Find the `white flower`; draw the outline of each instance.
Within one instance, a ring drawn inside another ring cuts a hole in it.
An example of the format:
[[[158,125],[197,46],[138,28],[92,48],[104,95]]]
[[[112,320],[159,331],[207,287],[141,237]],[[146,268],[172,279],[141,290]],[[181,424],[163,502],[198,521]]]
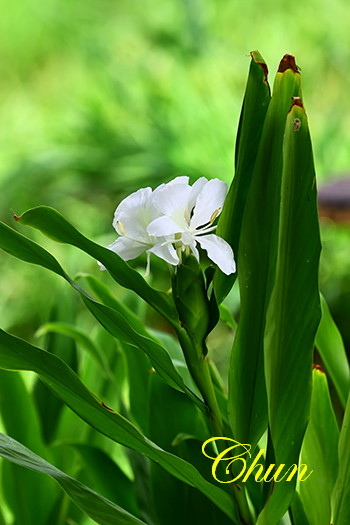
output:
[[[133,193],[122,201],[117,208],[114,215],[113,225],[116,231],[120,236],[111,244],[107,248],[113,251],[126,261],[133,259],[137,257],[146,251],[148,256],[147,274],[149,269],[149,261],[150,253],[153,253],[173,265],[177,265],[179,260],[174,247],[166,242],[169,238],[161,237],[156,239],[147,232],[147,227],[149,223],[159,216],[159,211],[154,206],[152,202],[152,190],[149,188],[143,188]],[[100,264],[101,270],[105,268]]]
[[[115,252],[126,261],[133,259],[146,252],[148,257],[147,272],[149,268],[149,260],[151,252],[173,265],[178,265],[181,261],[181,255],[184,250],[188,255],[191,251],[199,262],[199,253],[196,246],[198,242],[203,249],[207,251],[208,256],[227,275],[235,272],[235,264],[232,250],[229,244],[223,239],[212,233],[216,227],[212,224],[221,211],[225,198],[227,187],[225,183],[216,179],[209,181],[204,177],[197,180],[191,188],[188,177],[179,177],[166,184],[162,184],[152,192],[151,188],[144,188],[135,192],[122,201],[117,208],[114,216],[113,225],[120,237],[107,247]]]
[[[227,191],[227,184],[217,179],[209,180],[203,177],[196,181],[193,186],[189,186],[187,177],[179,177],[170,183],[162,185],[153,192],[152,204],[160,211],[160,216],[152,220],[147,228],[147,233],[154,238],[174,236],[166,243],[175,243],[178,255],[183,251],[192,252],[199,262],[199,253],[196,246],[197,241],[203,249],[207,251],[208,256],[227,275],[235,272],[236,268],[232,250],[229,244],[223,239],[212,233],[216,228],[213,223],[221,211]]]

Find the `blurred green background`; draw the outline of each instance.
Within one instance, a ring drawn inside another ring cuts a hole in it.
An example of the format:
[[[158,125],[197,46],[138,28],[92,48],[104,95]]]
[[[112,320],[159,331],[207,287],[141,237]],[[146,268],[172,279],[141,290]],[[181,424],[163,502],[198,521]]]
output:
[[[0,31],[0,115],[0,209],[1,219],[15,227],[12,210],[19,214],[28,208],[42,204],[54,206],[86,235],[105,245],[116,238],[111,223],[114,210],[123,197],[142,186],[153,186],[179,175],[218,177],[229,183],[232,179],[234,142],[250,59],[249,51],[259,49],[269,66],[271,85],[280,60],[285,53],[294,54],[301,69],[305,104],[310,122],[319,185],[347,171],[350,165],[350,116],[348,95],[350,86],[350,10],[346,0],[298,0],[294,2],[265,0],[163,0],[159,1],[113,0],[21,0],[1,1]],[[65,290],[57,278],[0,253],[1,327],[31,339],[38,326],[52,316],[55,303],[60,302]],[[344,334],[349,342],[350,290],[349,264],[350,244],[349,227],[328,223],[321,227],[324,244],[321,273],[321,284]],[[49,247],[72,276],[79,271],[93,272],[109,283],[108,276],[100,274],[95,262],[73,249],[56,245],[23,227],[19,230]],[[219,350],[223,337],[219,334],[213,340]],[[66,321],[73,315],[65,308]],[[230,304],[234,308],[237,291]]]

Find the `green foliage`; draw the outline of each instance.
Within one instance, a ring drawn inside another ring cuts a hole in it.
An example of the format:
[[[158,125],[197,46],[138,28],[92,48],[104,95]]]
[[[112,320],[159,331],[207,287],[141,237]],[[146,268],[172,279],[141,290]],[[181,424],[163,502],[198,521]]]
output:
[[[237,275],[227,276],[189,256],[167,276],[158,259],[157,287],[115,253],[91,240],[51,206],[33,207],[16,218],[19,229],[28,225],[51,239],[37,242],[0,222],[0,248],[17,259],[48,270],[82,301],[67,310],[65,300],[58,294],[35,331],[43,349],[0,328],[0,377],[1,427],[7,432],[0,435],[1,473],[4,481],[1,496],[6,504],[0,523],[48,524],[69,522],[84,525],[88,518],[99,524],[143,524],[156,525],[204,522],[210,525],[278,525],[291,521],[294,525],[347,524],[349,519],[349,400],[339,433],[325,375],[317,366],[312,373],[315,344],[344,407],[349,393],[349,368],[341,338],[323,299],[321,309],[318,282],[320,243],[316,198],[315,174],[308,123],[301,97],[300,73],[291,54],[282,59],[270,94],[266,64],[258,52],[253,52],[237,137],[234,176],[217,230],[232,245],[237,263]],[[74,279],[63,269],[53,243],[65,244],[64,250],[78,249],[79,256],[91,258],[106,267],[109,277],[79,273]],[[211,359],[210,340],[220,320],[235,331],[229,366],[220,374]],[[279,466],[296,469],[301,459],[312,472],[306,481],[296,477],[278,480]],[[234,319],[230,310],[231,288],[237,276],[240,293],[239,315]],[[192,36],[201,31],[189,3],[185,3]],[[214,437],[211,460],[201,452],[202,443]],[[201,52],[194,37],[186,52],[195,55]],[[63,491],[45,479],[42,473],[54,479]],[[109,128],[98,125],[103,140]],[[253,458],[259,454],[260,474]],[[322,497],[322,503],[315,509],[315,498]],[[85,166],[95,167],[89,155]],[[15,496],[18,492],[24,492],[19,504]],[[37,492],[45,501],[38,506]]]

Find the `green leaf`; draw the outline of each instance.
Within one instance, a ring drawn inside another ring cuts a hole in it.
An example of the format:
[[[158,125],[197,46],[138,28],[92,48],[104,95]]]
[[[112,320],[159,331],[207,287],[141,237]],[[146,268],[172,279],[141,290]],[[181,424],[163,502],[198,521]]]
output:
[[[41,428],[36,408],[20,374],[6,371],[0,370],[0,395],[1,417],[7,432],[17,439],[21,441],[48,459],[48,452],[41,439]],[[17,522],[25,525],[35,523],[39,525],[45,524],[56,498],[55,487],[34,472],[21,472],[17,465],[6,464],[2,473],[5,494],[7,502]],[[20,494],[21,504],[18,504],[18,494]],[[41,495],[43,499],[36,498],[37,494]],[[25,425],[24,422],[31,422]]]
[[[212,501],[225,513],[233,519],[235,515],[232,502],[227,493],[205,480],[191,464],[163,450],[144,436],[125,418],[107,407],[92,394],[82,383],[78,377],[65,363],[55,356],[35,347],[24,341],[0,330],[0,368],[15,370],[31,370],[37,373],[44,382],[76,413],[91,426],[114,441],[131,448],[157,462],[174,476],[188,484],[194,486]]]
[[[79,293],[85,304],[90,311],[103,327],[112,334],[116,338],[133,345],[143,351],[149,356],[154,367],[167,383],[185,392],[201,409],[205,410],[203,403],[185,385],[181,377],[177,372],[169,356],[164,348],[153,340],[140,334],[132,327],[121,313],[94,300],[71,279],[65,272],[54,257],[43,248],[37,244],[14,230],[3,223],[0,223],[0,247],[9,253],[20,259],[42,266],[61,276]]]
[[[254,448],[267,427],[267,404],[264,371],[263,343],[264,339],[266,312],[275,276],[280,206],[280,194],[282,170],[283,139],[286,120],[292,97],[300,94],[300,76],[292,57],[287,56],[287,66],[282,62],[274,83],[273,95],[267,113],[262,136],[243,217],[238,256],[238,273],[241,301],[240,319],[231,354],[229,373],[229,397],[228,402],[229,418],[233,434],[240,443],[249,443]]]
[[[129,479],[113,460],[103,451],[95,446],[80,443],[69,445],[79,453],[83,461],[83,468],[88,476],[91,485],[95,487],[98,492],[130,513],[139,517],[139,510],[137,506],[133,481]]]
[[[0,456],[18,465],[40,472],[49,476],[56,481],[78,507],[96,522],[102,525],[144,525],[146,524],[117,505],[98,494],[85,485],[61,471],[10,437],[0,433]]]
[[[177,325],[177,312],[169,296],[163,292],[153,289],[138,272],[133,269],[122,259],[115,253],[110,250],[100,246],[84,236],[77,230],[58,212],[52,208],[44,206],[40,206],[27,211],[15,219],[23,224],[28,225],[39,230],[47,236],[58,242],[73,245],[80,249],[102,263],[109,272],[115,281],[124,287],[134,291],[156,310],[164,316],[170,324]]]
[[[320,318],[318,279],[319,258],[321,249],[318,220],[315,176],[310,138],[306,114],[301,104],[301,100],[297,98],[293,103],[287,118],[284,141],[280,226],[277,259],[276,280],[267,313],[265,341],[265,370],[268,399],[270,439],[268,445],[268,450],[274,450],[274,464],[291,466],[298,463],[303,438],[308,423],[311,399],[313,350],[315,337]],[[258,520],[258,525],[275,525],[287,510],[294,496],[296,476],[290,481],[285,480],[271,485],[272,492]]]
[[[151,406],[158,409],[150,411],[150,439],[156,439],[162,448],[171,452],[174,451],[184,459],[191,462],[208,480],[212,480],[211,471],[211,464],[201,452],[201,444],[209,437],[205,422],[200,412],[181,394],[170,388],[154,374],[151,379],[151,396],[150,400]],[[216,506],[196,490],[172,476],[158,465],[151,464],[151,479],[155,498],[154,505],[159,522],[169,525],[177,525],[181,523],[210,523],[210,525],[222,525],[232,523]],[[173,417],[165,419],[164,414],[169,411]],[[170,514],[168,508],[173,508]]]
[[[270,90],[267,79],[268,70],[265,61],[257,51],[252,51],[251,56],[251,61],[248,79],[242,107],[236,143],[235,160],[235,175],[226,198],[224,207],[219,219],[216,233],[227,241],[232,247],[236,260],[238,252],[239,240],[242,225],[243,215],[250,186],[257,156],[266,114],[270,100]],[[218,303],[221,303],[232,287],[237,275],[225,276],[220,270],[216,269],[214,277],[214,288]]]
[[[307,475],[310,474],[309,478],[300,482],[299,491],[302,503],[310,525],[329,525],[331,517],[331,497],[338,471],[338,446],[339,432],[329,393],[326,374],[317,366],[313,371],[313,387],[311,403],[310,421],[308,425],[303,444],[301,456],[301,464],[307,464]]]
[[[350,370],[348,361],[341,335],[332,317],[327,304],[323,296],[321,294],[321,301],[322,315],[316,336],[316,346],[320,354],[327,371],[335,387],[340,400],[344,409],[349,394],[350,380]]]
[[[339,470],[332,496],[332,512],[331,523],[335,525],[348,525],[350,522],[350,449],[349,445],[350,439],[350,397],[349,395],[347,403],[344,417],[340,434],[338,454],[339,460]]]
[[[150,410],[149,391],[150,381],[152,373],[152,368],[149,360],[146,355],[140,355],[135,348],[130,345],[123,344],[124,353],[127,364],[128,372],[129,398],[129,412],[134,420],[142,431],[147,435],[149,435],[149,414]]]
[[[114,381],[113,374],[110,368],[107,360],[104,354],[91,338],[86,335],[83,331],[78,329],[69,323],[57,322],[52,322],[43,324],[36,333],[36,337],[40,337],[48,333],[55,333],[65,335],[71,338],[75,341],[91,355],[100,368],[100,369],[109,380]]]

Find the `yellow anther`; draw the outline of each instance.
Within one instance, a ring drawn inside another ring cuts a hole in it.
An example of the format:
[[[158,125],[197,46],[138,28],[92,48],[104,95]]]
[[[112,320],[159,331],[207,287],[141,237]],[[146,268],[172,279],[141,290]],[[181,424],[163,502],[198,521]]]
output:
[[[212,214],[209,221],[211,225],[213,223],[220,213],[221,209],[220,207],[219,209],[215,210]]]
[[[125,228],[122,222],[118,221],[117,222],[117,226],[120,231],[121,235],[125,235],[126,233]]]

